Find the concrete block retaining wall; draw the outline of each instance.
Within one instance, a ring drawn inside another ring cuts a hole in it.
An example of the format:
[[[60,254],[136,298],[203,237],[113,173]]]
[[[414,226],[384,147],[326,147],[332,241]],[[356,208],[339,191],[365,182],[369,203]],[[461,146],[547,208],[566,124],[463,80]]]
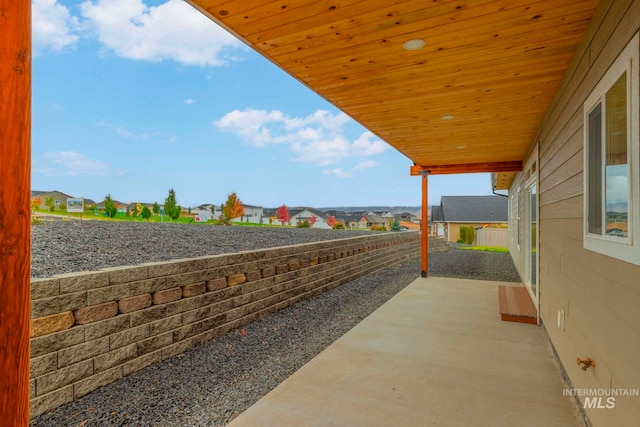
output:
[[[31,346],[31,417],[35,417],[149,365],[183,352],[190,348],[297,302],[401,261],[417,257],[420,249],[420,236],[414,232],[380,234],[254,251],[105,269],[98,271],[66,274],[44,279],[32,279]]]

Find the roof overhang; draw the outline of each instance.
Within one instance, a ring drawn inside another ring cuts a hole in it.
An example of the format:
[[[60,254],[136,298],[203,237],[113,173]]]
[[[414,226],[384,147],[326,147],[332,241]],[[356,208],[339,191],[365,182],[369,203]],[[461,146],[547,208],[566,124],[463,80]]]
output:
[[[593,14],[599,0],[513,0],[437,1],[411,0],[387,2],[352,0],[329,2],[313,0],[287,1],[255,0],[186,0],[205,14],[409,158],[420,169],[438,173],[499,172],[494,178],[498,190],[511,183],[514,173],[513,165],[520,164],[536,136],[538,129]],[[410,40],[424,41],[424,47],[409,51],[402,46]],[[500,169],[503,165],[510,165],[508,170]]]

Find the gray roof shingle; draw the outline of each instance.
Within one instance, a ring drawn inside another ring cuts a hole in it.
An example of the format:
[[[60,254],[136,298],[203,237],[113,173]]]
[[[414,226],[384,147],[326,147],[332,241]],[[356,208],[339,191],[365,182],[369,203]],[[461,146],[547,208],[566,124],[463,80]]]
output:
[[[499,196],[442,196],[441,203],[445,222],[481,222],[485,223],[508,222],[508,198]]]

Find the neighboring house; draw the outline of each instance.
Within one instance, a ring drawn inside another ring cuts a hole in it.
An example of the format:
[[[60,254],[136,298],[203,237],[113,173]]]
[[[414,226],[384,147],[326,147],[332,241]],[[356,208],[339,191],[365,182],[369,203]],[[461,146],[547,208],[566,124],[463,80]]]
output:
[[[337,219],[352,214],[342,210],[327,210],[323,212],[328,219],[329,216],[333,216]]]
[[[389,224],[389,219],[381,217],[377,215],[371,214],[367,214],[362,217],[361,224],[364,219],[365,227],[360,228],[364,228],[381,227],[388,228]]]
[[[398,220],[401,221],[407,221],[411,222],[416,220],[417,218],[417,216],[411,213],[406,212],[399,214]]]
[[[345,227],[349,229],[355,229],[360,228],[360,220],[362,219],[362,215],[358,214],[349,214],[345,213],[345,214],[339,217],[335,218],[345,224]]]
[[[220,215],[220,211],[215,211],[217,212],[212,213],[211,209],[204,209],[197,207],[198,208],[193,208],[191,213],[193,216],[195,222],[206,222],[216,218]]]
[[[136,202],[130,202],[126,207],[126,209],[130,212],[135,212],[136,209],[139,204],[141,210],[145,205],[149,210],[153,212],[153,209],[154,203]],[[121,207],[123,206],[119,206],[119,210]]]
[[[31,191],[31,197],[34,201],[39,197],[41,201],[40,205],[40,209],[48,210],[50,208],[45,204],[46,198],[53,197],[56,210],[60,209],[60,206],[66,206],[68,198],[75,198],[75,197],[59,191],[55,190],[51,191]]]
[[[444,236],[447,241],[455,242],[460,239],[460,227],[467,226],[478,228],[489,225],[497,224],[508,225],[508,198],[499,196],[443,196],[441,199],[441,212],[444,223]]]
[[[322,212],[316,209],[312,208],[295,208],[288,210],[291,217],[290,223],[295,226],[298,222],[302,222],[306,220],[311,223],[311,218],[315,216],[315,223],[311,226],[314,228],[330,228],[327,223],[328,217]]]
[[[445,234],[445,223],[444,218],[443,211],[441,206],[431,206],[431,228],[430,235],[434,237],[444,238]]]
[[[277,216],[277,208],[263,208],[263,223],[268,225],[270,217],[272,219],[273,223],[274,224],[278,223],[276,218]]]
[[[243,217],[238,217],[233,219],[233,221],[242,222],[259,223],[261,218],[265,221],[266,217],[264,215],[264,208],[260,206],[256,206],[244,204],[244,213]]]
[[[387,211],[374,211],[367,213],[370,214],[375,215],[380,217],[388,219],[390,221],[392,221],[394,217],[394,215]]]

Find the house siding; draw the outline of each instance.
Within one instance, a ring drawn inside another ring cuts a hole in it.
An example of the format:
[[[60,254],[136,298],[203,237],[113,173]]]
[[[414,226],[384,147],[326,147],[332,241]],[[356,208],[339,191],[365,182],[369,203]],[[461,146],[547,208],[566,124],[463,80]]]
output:
[[[603,1],[596,12],[585,37],[542,125],[538,136],[539,158],[539,273],[540,295],[539,316],[574,389],[640,389],[640,368],[636,361],[640,346],[640,267],[583,248],[583,103],[621,51],[640,28],[640,1]],[[588,419],[594,426],[633,425],[640,417],[640,405],[638,397],[617,397],[614,409],[585,409]],[[521,273],[524,269],[524,251],[516,250],[515,241],[509,245],[515,265]],[[596,368],[582,371],[576,363],[578,357],[596,359]],[[524,177],[519,173],[510,190],[513,199],[518,188],[523,188]],[[557,316],[560,309],[565,311],[564,331],[557,326]],[[524,201],[521,189],[520,212],[524,219]],[[522,221],[521,232],[525,229]]]

